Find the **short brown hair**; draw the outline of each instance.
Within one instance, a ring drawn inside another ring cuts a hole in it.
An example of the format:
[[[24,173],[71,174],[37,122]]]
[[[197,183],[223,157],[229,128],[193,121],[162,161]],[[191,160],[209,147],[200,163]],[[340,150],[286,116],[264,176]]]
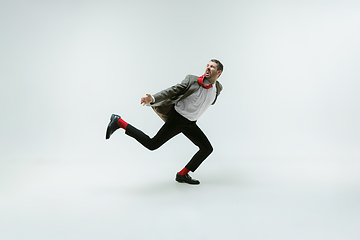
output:
[[[215,59],[212,59],[209,61],[214,62],[217,64],[217,70],[219,70],[223,71],[223,65],[219,60]]]

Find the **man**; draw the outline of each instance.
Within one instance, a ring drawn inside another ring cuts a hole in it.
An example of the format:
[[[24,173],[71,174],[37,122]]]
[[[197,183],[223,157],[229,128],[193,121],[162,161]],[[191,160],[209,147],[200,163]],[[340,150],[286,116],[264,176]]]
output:
[[[180,83],[157,93],[153,95],[148,94],[141,98],[141,104],[146,105],[150,105],[155,111],[165,122],[155,136],[151,138],[141,131],[126,122],[118,115],[112,114],[106,133],[106,139],[109,139],[112,134],[119,128],[125,129],[125,133],[135,139],[145,147],[151,150],[157,149],[170,139],[180,133],[182,133],[190,140],[199,147],[198,151],[183,169],[176,174],[176,182],[192,184],[201,184],[198,180],[192,179],[188,173],[190,171],[194,172],[207,157],[212,153],[213,149],[209,141],[206,136],[198,126],[196,122],[209,106],[214,104],[222,89],[222,85],[217,80],[223,71],[223,66],[221,62],[213,58],[207,65],[204,75],[200,77],[189,75]]]

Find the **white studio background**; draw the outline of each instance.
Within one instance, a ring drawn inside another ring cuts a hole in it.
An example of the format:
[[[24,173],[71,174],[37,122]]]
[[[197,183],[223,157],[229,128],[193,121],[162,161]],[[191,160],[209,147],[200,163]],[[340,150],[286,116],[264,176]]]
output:
[[[135,174],[137,183],[147,182],[148,170],[158,175],[164,170],[173,170],[169,176],[183,166],[196,149],[183,137],[177,137],[157,151],[150,153],[121,133],[115,133],[110,140],[105,141],[105,130],[112,112],[119,114],[127,121],[152,136],[163,123],[151,109],[140,105],[140,98],[146,93],[154,93],[179,82],[188,74],[202,75],[209,59],[216,58],[224,63],[224,74],[218,79],[225,87],[216,104],[207,111],[198,122],[214,146],[215,151],[199,173],[206,177],[206,172],[217,175],[215,179],[233,181],[269,181],[326,186],[332,184],[349,189],[359,198],[359,182],[358,172],[360,153],[360,105],[360,71],[360,3],[356,1],[180,1],[35,1],[0,1],[0,95],[0,160],[4,201],[18,197],[17,189],[25,189],[23,182],[31,181],[32,175],[28,169],[52,169],[47,176],[59,174],[59,170],[73,167],[71,180],[57,176],[56,181],[68,183],[79,179],[73,176],[88,164],[99,167],[99,175],[107,173],[100,165],[113,166],[119,173],[119,182]],[[172,155],[178,144],[190,150]],[[359,223],[359,218],[349,217],[352,223]],[[215,185],[217,180],[207,180]]]
[[[149,109],[142,109],[138,100],[146,93],[152,93],[181,81],[188,73],[201,75],[209,58],[218,58],[224,62],[225,70],[220,79],[224,86],[224,93],[218,105],[210,110],[200,122],[208,118],[215,136],[221,139],[219,148],[231,155],[284,155],[359,156],[359,150],[359,96],[358,92],[359,34],[357,30],[359,26],[358,5],[346,2],[309,4],[259,2],[255,4],[228,2],[220,4],[193,1],[180,4],[168,2],[134,3],[86,1],[64,1],[57,3],[50,1],[2,2],[1,15],[1,97],[1,133],[2,159],[63,157],[80,156],[102,156],[108,143],[102,140],[109,115],[115,111],[126,119],[153,129],[161,123]]]

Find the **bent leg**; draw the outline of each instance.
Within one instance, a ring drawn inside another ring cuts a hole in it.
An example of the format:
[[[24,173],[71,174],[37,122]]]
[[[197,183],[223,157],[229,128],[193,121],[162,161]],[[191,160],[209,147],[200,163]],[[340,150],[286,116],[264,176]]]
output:
[[[161,146],[170,139],[180,133],[180,130],[176,123],[176,122],[169,118],[153,138],[151,138],[143,132],[129,124],[127,126],[125,133],[130,136],[137,140],[137,141],[145,147],[150,150],[155,150]]]
[[[212,153],[213,149],[213,148],[210,142],[206,136],[202,131],[197,125],[198,124],[193,124],[193,125],[184,131],[183,130],[183,134],[197,146],[199,147],[199,149],[197,153],[196,153],[185,167],[187,169],[193,172],[197,169],[204,160]]]

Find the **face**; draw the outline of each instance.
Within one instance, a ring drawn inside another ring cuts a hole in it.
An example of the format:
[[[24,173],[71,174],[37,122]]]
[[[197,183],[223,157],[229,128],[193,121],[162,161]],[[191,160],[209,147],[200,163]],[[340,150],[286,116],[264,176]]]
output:
[[[209,79],[207,80],[212,80],[214,81],[220,76],[221,72],[221,70],[217,70],[217,63],[210,61],[207,65],[205,72],[205,78]]]

